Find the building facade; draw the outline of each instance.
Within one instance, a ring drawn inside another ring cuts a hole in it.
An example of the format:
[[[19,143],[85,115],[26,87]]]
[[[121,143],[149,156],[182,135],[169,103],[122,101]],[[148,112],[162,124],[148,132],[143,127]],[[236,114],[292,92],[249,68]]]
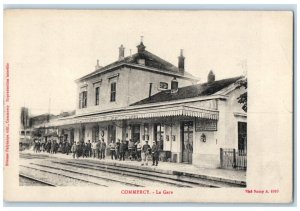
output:
[[[209,73],[207,83],[197,84],[198,79],[186,71],[184,63],[185,58],[181,49],[177,67],[146,50],[146,46],[141,42],[137,47],[137,53],[124,58],[124,48],[122,44],[119,50],[119,56],[117,61],[104,67],[99,66],[98,62],[93,72],[76,80],[77,88],[77,102],[75,115],[62,118],[51,121],[47,124],[47,128],[57,128],[60,135],[70,142],[99,140],[103,138],[107,144],[121,140],[130,140],[143,142],[148,141],[151,146],[154,140],[159,144],[161,151],[160,155],[162,160],[196,165],[206,167],[220,167],[220,148],[231,148],[239,150],[246,150],[246,114],[237,101],[238,96],[246,91],[237,87],[236,82],[244,77],[235,77],[216,81],[213,72]]]

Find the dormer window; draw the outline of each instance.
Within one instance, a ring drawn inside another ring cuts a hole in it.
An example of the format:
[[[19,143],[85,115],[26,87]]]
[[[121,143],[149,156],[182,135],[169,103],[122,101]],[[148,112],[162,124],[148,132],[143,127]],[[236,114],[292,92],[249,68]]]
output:
[[[137,63],[138,61],[138,64],[143,65],[145,65],[145,59],[139,58],[141,59],[138,59]]]
[[[163,90],[167,90],[168,88],[168,83],[164,82],[160,82],[159,89]]]

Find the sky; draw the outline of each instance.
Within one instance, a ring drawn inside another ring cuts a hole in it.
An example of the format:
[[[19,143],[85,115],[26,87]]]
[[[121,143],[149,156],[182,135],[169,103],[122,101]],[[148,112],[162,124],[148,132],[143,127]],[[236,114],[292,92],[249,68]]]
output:
[[[247,72],[248,62],[251,57],[251,47],[255,40],[253,35],[257,35],[251,16],[241,12],[230,13],[226,12],[203,12],[166,11],[162,12],[148,11],[63,11],[30,11],[22,11],[6,12],[4,19],[4,61],[10,64],[11,73],[11,92],[17,106],[25,106],[29,108],[32,116],[49,112],[57,114],[63,111],[68,111],[76,109],[76,85],[75,80],[93,71],[98,58],[102,67],[118,59],[118,48],[122,43],[125,47],[125,56],[129,55],[130,48],[135,54],[142,35],[147,50],[177,66],[180,49],[184,50],[185,62],[185,70],[195,76],[200,78],[200,82],[206,82],[209,71],[213,70],[216,76],[216,80],[242,75]]]

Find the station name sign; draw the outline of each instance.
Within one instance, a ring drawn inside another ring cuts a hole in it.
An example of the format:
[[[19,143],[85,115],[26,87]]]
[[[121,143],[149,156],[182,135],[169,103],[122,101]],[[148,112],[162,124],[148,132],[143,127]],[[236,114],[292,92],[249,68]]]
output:
[[[217,131],[217,120],[206,119],[203,119],[196,121],[195,130],[196,132],[207,131]]]

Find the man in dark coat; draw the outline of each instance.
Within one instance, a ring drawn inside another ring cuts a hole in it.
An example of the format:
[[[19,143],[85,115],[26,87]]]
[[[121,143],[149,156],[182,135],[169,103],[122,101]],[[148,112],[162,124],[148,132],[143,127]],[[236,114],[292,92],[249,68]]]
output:
[[[151,148],[152,155],[152,159],[153,163],[152,166],[156,165],[156,166],[158,165],[159,153],[159,146],[155,143],[157,142],[153,142],[152,149]]]
[[[125,158],[125,154],[127,146],[124,140],[123,139],[119,147],[119,151],[120,155],[119,158],[120,162],[122,159],[124,162]]]
[[[116,160],[119,159],[120,153],[120,139],[118,139],[115,146],[115,158]]]
[[[67,140],[65,143],[65,149],[66,155],[68,155],[70,151],[70,144]]]
[[[98,146],[100,146],[99,151],[100,149],[99,153],[100,151],[100,159],[105,159],[106,149],[106,143],[105,143],[103,138],[102,137],[102,141],[101,144],[99,140],[100,145]]]
[[[92,145],[90,141],[91,140],[88,140],[87,147],[87,155],[88,157],[92,157],[92,149],[91,145]]]

